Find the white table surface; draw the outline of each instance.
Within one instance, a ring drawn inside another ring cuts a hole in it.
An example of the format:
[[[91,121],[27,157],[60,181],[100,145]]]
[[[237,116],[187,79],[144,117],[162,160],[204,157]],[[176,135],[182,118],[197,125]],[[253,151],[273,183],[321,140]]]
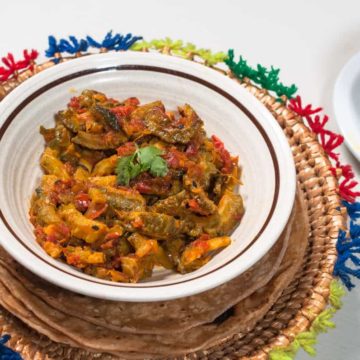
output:
[[[332,97],[334,82],[340,69],[351,56],[360,50],[360,0],[354,0],[308,0],[298,1],[284,0],[262,1],[224,0],[220,1],[206,0],[64,0],[57,1],[45,0],[1,0],[0,37],[0,56],[5,55],[9,50],[18,56],[23,48],[33,48],[43,51],[47,46],[47,35],[51,33],[61,38],[71,34],[81,37],[89,34],[99,39],[110,29],[123,33],[130,32],[141,35],[147,39],[160,38],[165,36],[192,42],[202,47],[225,51],[229,48],[234,48],[238,54],[242,54],[252,64],[274,65],[281,68],[281,79],[285,84],[296,83],[304,101],[323,106],[329,116],[333,118]],[[360,330],[360,281],[358,287],[345,297],[343,309],[334,316],[337,328],[319,337],[318,359],[327,360],[349,359],[354,360],[360,359],[360,349],[358,337]],[[341,150],[343,162],[352,164],[358,176],[360,166],[344,146]],[[301,352],[297,359],[309,359],[308,355]],[[335,121],[331,119],[329,128],[336,129]]]

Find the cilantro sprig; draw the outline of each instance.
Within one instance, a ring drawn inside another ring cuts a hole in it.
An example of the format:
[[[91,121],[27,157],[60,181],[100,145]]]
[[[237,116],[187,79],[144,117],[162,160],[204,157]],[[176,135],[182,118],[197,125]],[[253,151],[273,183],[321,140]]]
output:
[[[159,176],[163,177],[168,173],[168,169],[166,161],[159,155],[163,155],[163,151],[154,146],[146,146],[148,147],[138,148],[132,155],[124,157],[118,158],[116,165],[115,171],[117,175],[117,183],[120,185],[129,185],[130,180],[134,178],[143,172],[149,171],[151,175],[155,176]]]

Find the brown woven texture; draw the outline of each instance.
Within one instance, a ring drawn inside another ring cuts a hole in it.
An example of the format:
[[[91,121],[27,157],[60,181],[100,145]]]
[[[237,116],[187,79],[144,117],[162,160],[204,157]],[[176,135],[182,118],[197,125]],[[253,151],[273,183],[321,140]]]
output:
[[[346,212],[341,206],[341,200],[337,193],[337,180],[330,171],[331,163],[315,136],[303,122],[302,118],[288,108],[285,102],[279,102],[265,90],[258,88],[245,79],[238,83],[243,86],[267,107],[283,129],[291,147],[296,167],[298,181],[307,203],[311,229],[308,246],[303,265],[290,285],[284,289],[280,297],[264,317],[248,332],[235,334],[220,344],[206,350],[187,355],[184,359],[214,359],[228,360],[233,359],[260,360],[268,358],[268,352],[275,347],[288,345],[298,333],[306,331],[319,313],[327,306],[333,269],[337,256],[335,247],[339,229],[346,229]],[[11,334],[10,346],[24,355],[26,359],[42,360],[49,359],[88,359],[88,352],[58,344],[29,328],[5,310],[0,308],[0,332]],[[17,78],[0,86],[0,99],[2,98],[23,81],[32,76],[32,71],[26,71]],[[53,61],[35,67],[35,73],[54,65]],[[102,354],[101,359],[107,359]]]

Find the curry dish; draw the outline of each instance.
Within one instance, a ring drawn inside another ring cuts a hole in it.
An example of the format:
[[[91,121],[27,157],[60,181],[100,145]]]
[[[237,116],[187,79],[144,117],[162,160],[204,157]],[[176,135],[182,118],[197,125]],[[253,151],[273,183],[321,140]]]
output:
[[[229,235],[239,222],[244,212],[242,198],[235,191],[239,182],[240,174],[237,157],[231,156],[217,136],[207,137],[201,120],[191,106],[186,104],[174,112],[167,111],[160,100],[140,106],[138,98],[130,98],[121,102],[96,91],[86,90],[80,95],[71,99],[66,109],[57,113],[55,117],[55,127],[50,129],[40,128],[45,141],[45,149],[40,160],[44,175],[32,198],[30,212],[30,219],[34,226],[37,240],[47,254],[96,277],[117,282],[135,282],[151,276],[156,266],[184,273],[196,270],[205,264],[219,251],[232,243]]]

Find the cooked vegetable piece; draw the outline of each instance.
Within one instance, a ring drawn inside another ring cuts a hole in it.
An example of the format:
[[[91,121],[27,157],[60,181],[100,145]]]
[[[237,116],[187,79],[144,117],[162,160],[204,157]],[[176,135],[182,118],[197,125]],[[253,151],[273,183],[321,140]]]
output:
[[[137,233],[133,233],[128,239],[128,240],[134,248],[136,250],[135,255],[141,258],[147,255],[153,255],[156,264],[161,265],[166,268],[169,269],[173,268],[173,265],[162,247],[158,244],[157,240],[151,239],[141,235]]]
[[[166,252],[169,256],[174,266],[176,267],[180,264],[180,260],[181,254],[183,251],[186,245],[185,240],[182,238],[173,238],[164,242],[164,247]]]
[[[67,246],[64,250],[64,254],[68,263],[74,266],[79,268],[83,268],[90,264],[102,264],[106,261],[105,256],[102,252],[96,252],[92,250],[88,247],[79,247]]]
[[[144,121],[145,125],[150,132],[165,141],[172,144],[176,143],[187,144],[191,139],[201,128],[203,124],[197,115],[189,105],[185,105],[181,110],[183,116],[176,124],[166,114],[163,107],[155,105],[144,114]]]
[[[77,167],[76,171],[74,173],[74,179],[79,182],[84,181],[85,181],[89,178],[90,174],[88,170],[87,170],[82,167]]]
[[[79,131],[76,136],[72,138],[73,142],[84,147],[94,150],[102,150],[115,149],[128,140],[123,133],[110,131],[104,134],[94,134],[82,131]]]
[[[61,245],[55,243],[50,241],[46,241],[43,245],[43,247],[47,254],[54,258],[59,258],[63,252],[63,249]]]
[[[33,199],[30,213],[32,218],[36,218],[36,222],[42,226],[46,226],[45,225],[58,223],[62,221],[59,215],[57,214],[55,206],[53,204],[49,203],[49,201],[42,197],[37,199]]]
[[[77,116],[76,112],[72,109],[66,109],[68,110],[58,112],[58,113],[55,118],[58,123],[63,123],[66,128],[75,133],[76,133],[81,130],[85,130],[85,125],[83,121]]]
[[[123,221],[124,227],[132,231],[137,231],[144,235],[151,236],[158,239],[166,240],[172,237],[178,236],[181,233],[187,231],[187,229],[184,223],[178,220],[173,217],[168,215],[149,212],[139,211],[134,211],[130,212],[117,212],[119,219]]]
[[[208,196],[202,188],[193,188],[191,194],[191,198],[188,202],[189,209],[193,212],[200,215],[207,216],[212,214],[216,212],[217,211],[217,207],[212,200],[210,200]]]
[[[121,264],[124,274],[128,276],[131,282],[137,282],[142,279],[151,276],[154,265],[154,261],[153,261],[152,257],[146,257],[140,258],[135,255],[129,255],[127,256],[122,256],[120,259]]]
[[[48,174],[57,176],[59,179],[68,180],[70,179],[70,176],[67,171],[65,166],[56,156],[56,151],[55,151],[50,148],[46,148],[46,149],[41,157],[40,162],[41,165],[45,172]]]
[[[183,190],[183,191],[156,202],[151,208],[152,211],[160,213],[167,214],[173,216],[178,216],[183,217],[188,215],[188,209],[184,205],[185,202],[190,199],[189,195],[187,191]]]
[[[116,176],[114,175],[111,175],[107,176],[101,176],[89,177],[88,180],[91,185],[100,186],[115,186],[116,184]]]
[[[105,176],[113,174],[115,169],[116,163],[118,158],[115,154],[111,156],[102,160],[96,164],[93,170],[91,175],[94,176]]]
[[[95,111],[102,116],[106,123],[112,128],[117,131],[120,131],[121,129],[116,116],[110,109],[96,105],[94,108]]]
[[[230,233],[239,222],[244,214],[244,210],[242,198],[240,195],[228,192],[226,192],[221,199],[218,206],[218,209],[220,217],[220,224],[219,229],[222,234]]]
[[[115,209],[125,211],[138,211],[145,210],[146,203],[144,198],[135,190],[123,188],[104,187],[97,189],[102,193],[109,205]]]
[[[92,243],[104,237],[107,231],[107,226],[100,222],[89,219],[85,217],[82,213],[77,210],[73,204],[69,204],[67,205],[63,205],[59,210],[59,214],[70,227],[72,236],[74,236],[84,240],[88,243]]]
[[[198,260],[209,254],[211,252],[226,247],[231,243],[231,239],[226,236],[209,239],[206,235],[198,239],[187,245],[181,256],[179,268],[181,272],[193,271],[196,267],[194,263]],[[206,258],[206,263],[208,260]],[[200,263],[201,266],[204,265]]]
[[[116,282],[120,282],[127,283],[130,281],[128,276],[121,272],[114,270],[110,270],[106,268],[102,267],[96,267],[92,273],[96,277]]]

